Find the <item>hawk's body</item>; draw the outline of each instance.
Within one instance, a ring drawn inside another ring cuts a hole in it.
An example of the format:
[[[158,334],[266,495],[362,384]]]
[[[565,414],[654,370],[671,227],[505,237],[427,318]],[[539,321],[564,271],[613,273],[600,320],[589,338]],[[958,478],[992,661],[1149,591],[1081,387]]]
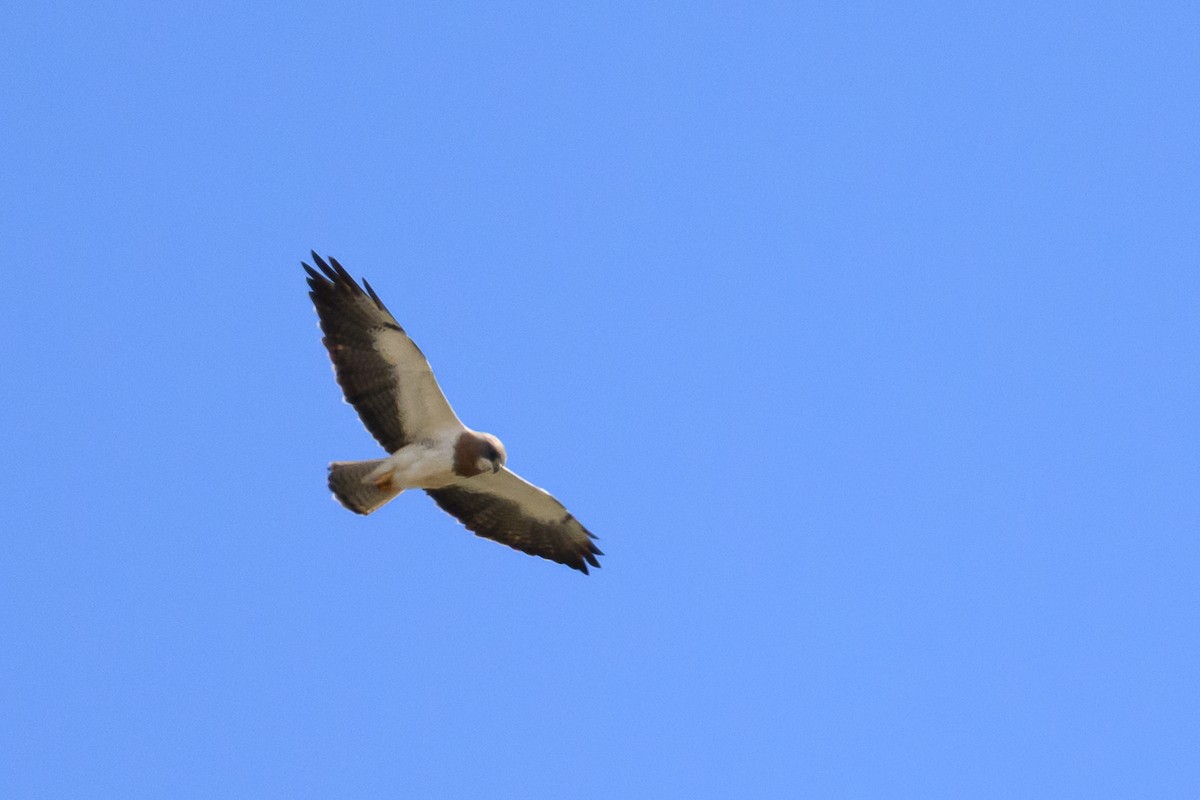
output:
[[[358,513],[369,514],[408,488],[422,488],[443,508],[476,534],[587,572],[587,565],[599,566],[592,535],[549,494],[504,468],[505,448],[493,435],[473,431],[462,424],[442,394],[427,360],[364,280],[365,292],[334,258],[327,263],[313,252],[318,271],[304,263],[327,348],[347,402],[354,406],[365,426],[390,455],[379,460],[331,463],[328,484],[341,504]]]

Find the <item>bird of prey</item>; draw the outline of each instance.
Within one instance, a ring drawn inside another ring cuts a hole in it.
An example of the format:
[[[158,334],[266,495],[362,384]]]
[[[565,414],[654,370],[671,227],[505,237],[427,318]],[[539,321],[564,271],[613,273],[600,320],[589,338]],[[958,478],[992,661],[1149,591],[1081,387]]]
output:
[[[370,514],[407,489],[421,488],[443,509],[476,534],[532,555],[555,561],[586,573],[589,566],[600,567],[594,536],[551,495],[505,468],[506,450],[497,437],[466,428],[446,401],[428,362],[365,279],[361,287],[333,257],[326,261],[313,252],[314,267],[302,262],[338,384],[371,435],[390,454],[387,458],[330,463],[327,484],[340,504],[358,514]]]

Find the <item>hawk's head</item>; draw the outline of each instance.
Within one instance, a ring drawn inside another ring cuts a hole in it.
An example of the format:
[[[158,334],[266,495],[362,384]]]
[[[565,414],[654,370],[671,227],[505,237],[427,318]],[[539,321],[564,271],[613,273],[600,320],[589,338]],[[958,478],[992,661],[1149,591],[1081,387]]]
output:
[[[500,441],[490,434],[467,431],[460,435],[454,447],[453,468],[455,474],[464,477],[469,477],[487,472],[497,473],[504,466],[506,459],[505,449]]]
[[[504,465],[506,461],[506,453],[503,445],[498,438],[489,434],[480,434],[481,441],[478,453],[478,460],[476,465],[480,472],[489,470],[494,473],[499,471]]]

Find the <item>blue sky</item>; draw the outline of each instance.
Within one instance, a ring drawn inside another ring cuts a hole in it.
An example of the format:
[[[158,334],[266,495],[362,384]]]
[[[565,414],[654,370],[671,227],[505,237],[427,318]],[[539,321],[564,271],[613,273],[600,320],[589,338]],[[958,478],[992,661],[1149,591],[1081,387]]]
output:
[[[0,585],[0,792],[3,797],[1195,797],[1200,790],[1198,464],[1200,15],[1193,4],[365,4],[109,4],[69,9],[22,2],[4,11],[0,217],[6,253]],[[325,490],[325,463],[379,453],[334,385],[299,265],[313,247],[370,281],[427,354],[462,419],[505,440],[511,468],[553,491],[601,540],[604,568],[588,577],[475,538],[415,492],[364,520],[341,509]]]

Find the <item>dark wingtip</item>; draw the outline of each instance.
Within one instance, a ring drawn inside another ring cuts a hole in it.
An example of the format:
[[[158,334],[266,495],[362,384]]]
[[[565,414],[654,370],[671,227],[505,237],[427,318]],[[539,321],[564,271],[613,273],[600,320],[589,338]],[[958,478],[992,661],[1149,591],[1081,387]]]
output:
[[[320,272],[316,269],[305,262],[301,260],[301,265],[309,277],[307,281],[309,285],[313,290],[317,290],[321,287],[331,286],[335,281],[336,277],[331,271],[323,259],[314,251],[310,251],[312,260]]]
[[[593,543],[589,540],[587,549],[579,551],[576,555],[576,559],[572,561],[564,561],[568,566],[581,572],[586,575],[590,574],[588,566],[598,569],[602,566],[596,556],[604,555],[602,551],[595,547]]]
[[[371,299],[376,303],[379,308],[386,311],[388,310],[383,302],[376,293],[376,292],[364,276],[362,283]]]
[[[582,554],[585,559],[595,568],[601,568],[601,565],[597,557],[605,554],[596,546],[595,541],[598,537],[584,527],[584,532],[587,536],[586,547]]]
[[[363,294],[363,290],[335,257],[330,256],[327,260],[323,258],[315,251],[311,251],[311,258],[320,272],[302,261],[301,264],[309,276],[308,284],[315,291],[334,289],[338,291],[347,291],[359,295]],[[368,285],[368,293],[380,308],[387,310],[380,299]],[[367,285],[364,278],[363,284]]]
[[[344,268],[335,257],[329,256],[329,262],[332,266],[333,270],[340,276],[345,278],[353,284],[353,280]]]
[[[335,258],[330,257],[328,262],[319,255],[315,251],[311,251],[311,256],[315,264],[323,274],[320,277],[322,281],[332,285],[336,285],[340,282],[340,278],[345,272],[335,268],[338,266]],[[306,269],[315,276],[315,271],[302,262]],[[336,267],[331,267],[329,262],[333,263]]]
[[[301,262],[302,266],[308,275],[307,282],[311,289],[316,289],[318,284],[322,284],[327,282],[325,278],[313,268],[304,262]]]
[[[313,289],[317,289],[314,280],[323,287],[333,287],[340,291],[347,291],[359,295],[365,294],[362,287],[366,287],[366,292],[381,310],[388,311],[385,305],[367,281],[362,278],[362,286],[354,279],[335,257],[331,256],[326,260],[312,250],[311,256],[316,266],[320,269],[320,273],[304,262],[300,262],[310,277],[309,283]]]

